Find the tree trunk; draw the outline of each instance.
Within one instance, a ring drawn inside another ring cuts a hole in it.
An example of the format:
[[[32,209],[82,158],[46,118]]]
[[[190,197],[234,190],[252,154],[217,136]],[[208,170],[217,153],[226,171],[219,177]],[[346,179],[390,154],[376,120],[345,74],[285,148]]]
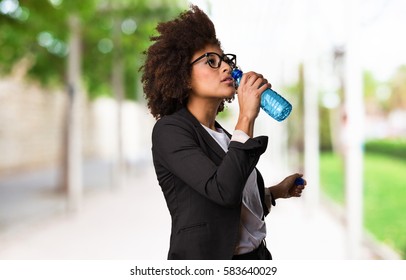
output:
[[[67,67],[67,91],[68,95],[66,116],[63,143],[62,190],[67,196],[68,210],[78,210],[81,203],[83,189],[82,178],[82,154],[81,131],[81,120],[82,114],[81,110],[82,96],[80,84],[81,70],[81,47],[80,22],[78,16],[70,15],[68,23],[70,32],[69,49],[69,53]]]
[[[116,17],[114,20],[113,37],[113,41],[114,49],[112,67],[112,85],[113,91],[117,106],[116,125],[116,141],[115,157],[113,169],[113,186],[117,188],[121,188],[124,184],[125,170],[123,146],[122,111],[123,104],[125,83],[124,74],[124,65],[122,53],[121,30],[121,25],[119,20]]]

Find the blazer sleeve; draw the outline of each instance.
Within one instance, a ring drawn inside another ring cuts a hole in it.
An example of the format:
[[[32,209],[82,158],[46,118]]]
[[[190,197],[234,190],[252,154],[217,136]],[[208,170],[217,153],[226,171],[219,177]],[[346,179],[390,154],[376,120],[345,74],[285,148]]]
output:
[[[153,129],[152,138],[152,151],[155,165],[160,165],[189,186],[212,201],[218,204],[229,207],[234,207],[240,204],[242,200],[242,195],[244,186],[249,175],[255,167],[262,153],[266,150],[268,138],[263,136],[248,139],[245,143],[241,143],[234,141],[230,142],[229,149],[220,164],[216,165],[204,152],[201,146],[203,144],[198,139],[197,134],[192,125],[188,125],[181,121],[167,118],[163,118],[157,122]]]

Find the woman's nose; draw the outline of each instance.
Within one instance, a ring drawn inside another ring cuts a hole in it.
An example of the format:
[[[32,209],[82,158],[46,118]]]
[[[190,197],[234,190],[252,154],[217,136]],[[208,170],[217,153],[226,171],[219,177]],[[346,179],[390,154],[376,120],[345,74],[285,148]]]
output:
[[[225,63],[223,62],[224,65],[222,65],[222,72],[227,72],[231,73],[232,69],[232,67],[227,63]]]

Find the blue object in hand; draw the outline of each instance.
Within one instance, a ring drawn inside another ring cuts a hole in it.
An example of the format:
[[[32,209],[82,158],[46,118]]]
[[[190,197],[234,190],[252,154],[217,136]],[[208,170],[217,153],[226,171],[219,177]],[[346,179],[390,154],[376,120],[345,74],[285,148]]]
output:
[[[301,177],[297,177],[299,178],[296,178],[294,183],[296,184],[294,185],[304,185],[304,179]]]

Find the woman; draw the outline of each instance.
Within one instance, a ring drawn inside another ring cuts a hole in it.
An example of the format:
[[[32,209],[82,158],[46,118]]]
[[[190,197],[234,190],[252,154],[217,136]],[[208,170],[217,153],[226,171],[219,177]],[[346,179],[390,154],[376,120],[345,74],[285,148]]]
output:
[[[217,113],[224,109],[224,103],[233,99],[236,92],[234,82],[230,75],[236,59],[235,55],[224,54],[212,23],[205,13],[193,5],[191,9],[181,14],[177,19],[164,23],[160,23],[157,28],[159,35],[150,39],[154,42],[146,52],[146,61],[143,67],[143,87],[150,111],[157,120],[152,133],[152,151],[155,170],[172,218],[172,226],[168,259],[271,259],[271,255],[265,246],[266,228],[264,219],[277,198],[299,197],[305,185],[295,186],[294,181],[302,174],[294,174],[286,178],[276,186],[265,188],[261,174],[255,167],[261,155],[266,150],[268,138],[264,136],[254,137],[254,124],[259,112],[260,96],[266,87],[271,86],[263,76],[254,72],[249,72],[243,75],[238,90],[239,116],[232,136],[216,122]]]

